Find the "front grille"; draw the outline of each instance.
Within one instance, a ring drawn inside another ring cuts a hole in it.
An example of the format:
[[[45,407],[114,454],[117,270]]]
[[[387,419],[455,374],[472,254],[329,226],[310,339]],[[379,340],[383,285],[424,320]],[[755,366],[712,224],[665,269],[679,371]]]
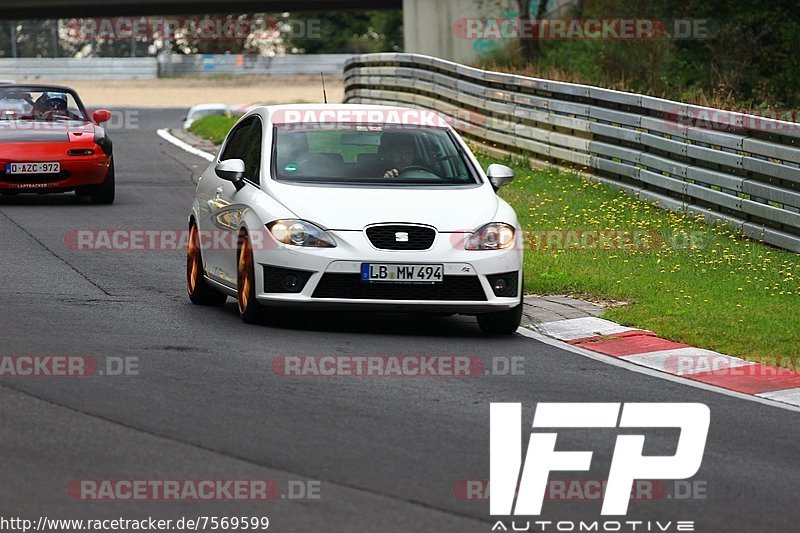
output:
[[[378,249],[391,250],[427,250],[432,246],[436,236],[436,232],[434,227],[394,224],[392,225],[380,225],[367,228],[366,233],[371,243]]]
[[[407,300],[480,301],[487,301],[486,295],[477,276],[444,276],[442,283],[428,284],[373,282],[361,281],[361,274],[341,274],[325,273],[311,296],[315,298],[363,299],[390,300]]]
[[[263,265],[264,277],[264,293],[298,293],[302,291],[313,272]]]
[[[4,166],[0,172],[0,181],[10,183],[47,183],[61,181],[65,180],[70,176],[69,172],[63,170],[58,173],[38,174],[6,174]]]

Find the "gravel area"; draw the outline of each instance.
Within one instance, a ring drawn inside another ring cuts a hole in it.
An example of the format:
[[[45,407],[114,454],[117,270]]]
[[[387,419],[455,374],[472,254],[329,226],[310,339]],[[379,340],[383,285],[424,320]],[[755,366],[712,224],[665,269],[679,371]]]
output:
[[[318,75],[269,77],[263,76],[204,78],[161,78],[154,80],[39,80],[38,83],[53,83],[76,88],[87,107],[187,107],[202,103],[221,103],[231,105],[258,103],[267,104],[322,101],[322,91]],[[343,86],[341,77],[326,76],[326,86],[329,102],[341,102],[343,98]]]

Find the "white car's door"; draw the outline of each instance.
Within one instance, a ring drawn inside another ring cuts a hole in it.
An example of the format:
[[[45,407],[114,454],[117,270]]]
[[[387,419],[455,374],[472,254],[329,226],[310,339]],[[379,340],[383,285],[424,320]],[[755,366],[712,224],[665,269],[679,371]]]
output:
[[[240,190],[230,181],[217,178],[216,187],[210,191],[211,195],[207,202],[209,208],[207,226],[215,233],[214,238],[215,243],[207,255],[206,270],[212,278],[235,288],[237,267],[236,246],[240,222],[252,196],[254,188],[258,187],[260,174],[262,127],[260,119],[256,116],[241,122],[230,132],[219,160],[240,159],[245,162],[245,187]]]

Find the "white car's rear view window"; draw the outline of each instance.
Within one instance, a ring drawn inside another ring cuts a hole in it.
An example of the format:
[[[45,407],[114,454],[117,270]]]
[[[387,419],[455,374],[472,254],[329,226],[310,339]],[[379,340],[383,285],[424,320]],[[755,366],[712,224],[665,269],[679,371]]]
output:
[[[417,126],[373,126],[320,123],[322,124],[280,125],[275,126],[273,145],[273,176],[282,181],[395,185],[462,185],[479,183],[477,177],[450,133],[444,128]]]

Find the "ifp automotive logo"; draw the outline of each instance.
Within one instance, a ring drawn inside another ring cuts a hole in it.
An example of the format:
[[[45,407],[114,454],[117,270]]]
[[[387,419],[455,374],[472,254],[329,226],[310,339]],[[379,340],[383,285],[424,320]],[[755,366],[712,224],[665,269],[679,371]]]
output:
[[[680,433],[674,455],[668,456],[643,455],[645,434],[617,434],[602,506],[601,515],[625,515],[635,480],[673,480],[686,479],[696,474],[702,462],[710,421],[710,411],[706,405],[697,403],[540,403],[536,406],[528,448],[523,459],[521,427],[521,403],[492,403],[490,410],[490,515],[508,517],[541,515],[551,471],[590,471],[593,451],[556,451],[558,433],[552,429],[582,428],[679,428]],[[568,531],[624,531],[626,522],[613,519],[612,530],[602,521],[573,523]],[[533,531],[530,521],[526,525],[514,520],[510,524],[498,519],[491,531]],[[694,521],[675,521],[670,524],[674,531],[694,531]],[[661,523],[658,530],[667,531]],[[631,522],[641,525],[641,521]]]

